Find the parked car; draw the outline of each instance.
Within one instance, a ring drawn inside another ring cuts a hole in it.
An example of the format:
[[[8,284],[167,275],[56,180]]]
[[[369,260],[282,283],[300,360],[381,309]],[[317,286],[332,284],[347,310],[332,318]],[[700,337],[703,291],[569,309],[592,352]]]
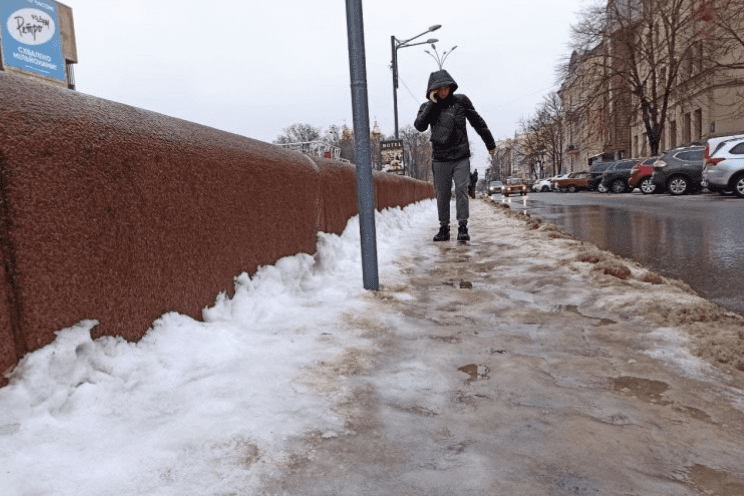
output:
[[[556,179],[555,183],[559,190],[563,192],[574,192],[588,188],[587,187],[587,182],[589,178],[589,171],[580,171],[576,172],[570,173],[567,178],[561,179]]]
[[[654,162],[652,180],[656,188],[664,188],[671,194],[676,196],[686,194],[702,188],[702,166],[705,147],[698,145],[694,145],[667,150]]]
[[[632,190],[628,184],[628,180],[631,174],[631,171],[634,165],[638,163],[641,159],[624,159],[616,162],[610,167],[607,168],[602,174],[601,184],[608,192],[617,193],[631,192]]]
[[[555,176],[550,179],[551,185],[551,190],[554,191],[558,191],[559,187],[557,186],[556,181],[563,179],[567,179],[570,174],[571,173],[563,173],[565,174],[557,175]]]
[[[488,190],[488,194],[490,195],[492,194],[501,193],[503,188],[503,182],[501,181],[491,181],[489,184]]]
[[[523,196],[528,194],[529,187],[521,178],[515,177],[507,178],[506,182],[503,188],[503,194],[506,198],[511,194],[519,194]]]
[[[589,173],[589,177],[587,183],[587,190],[591,191],[593,190],[597,190],[601,192],[605,192],[606,191],[601,183],[602,177],[602,173],[608,168],[616,162],[611,161],[609,162],[600,162],[596,163],[590,167]]]
[[[534,182],[532,186],[532,190],[536,192],[547,192],[551,190],[551,178],[546,178],[544,179],[539,179]]]
[[[732,191],[740,198],[744,198],[744,135],[709,139],[705,151],[704,157],[702,186],[707,188],[711,191],[722,193]]]
[[[633,166],[628,182],[629,188],[639,188],[643,194],[651,194],[658,191],[651,179],[653,172],[652,164],[660,157],[650,157],[639,162]]]

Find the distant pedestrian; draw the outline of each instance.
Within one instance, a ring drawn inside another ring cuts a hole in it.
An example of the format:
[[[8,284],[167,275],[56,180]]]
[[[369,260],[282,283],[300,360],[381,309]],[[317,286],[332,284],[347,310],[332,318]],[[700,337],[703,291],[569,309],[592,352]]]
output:
[[[493,137],[482,117],[476,112],[469,98],[462,94],[453,94],[459,86],[445,69],[430,74],[427,91],[427,102],[420,107],[414,126],[418,131],[423,132],[431,125],[432,164],[440,227],[438,234],[434,237],[434,241],[445,241],[450,239],[450,211],[451,189],[453,178],[455,183],[456,213],[458,224],[458,241],[466,241],[470,239],[467,226],[469,215],[468,189],[470,181],[470,152],[466,126],[467,119],[482,139],[491,155],[495,153],[496,145]]]

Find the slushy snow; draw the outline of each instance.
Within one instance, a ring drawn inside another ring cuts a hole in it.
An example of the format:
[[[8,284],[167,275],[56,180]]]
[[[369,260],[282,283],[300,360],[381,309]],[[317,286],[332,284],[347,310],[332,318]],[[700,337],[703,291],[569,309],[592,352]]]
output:
[[[26,356],[10,375],[10,384],[0,390],[0,493],[7,496],[56,495],[180,495],[228,494],[258,486],[261,477],[269,477],[286,461],[284,448],[290,438],[313,432],[326,439],[344,434],[344,420],[334,407],[340,394],[318,386],[307,370],[351,356],[369,344],[362,335],[345,330],[343,319],[368,307],[374,297],[363,289],[358,217],[353,217],[342,235],[319,233],[316,255],[298,254],[260,268],[251,278],[244,273],[236,278],[234,296],[217,295],[214,305],[203,310],[203,322],[174,312],[159,317],[141,341],[134,344],[112,336],[91,340],[90,332],[97,322],[85,321],[57,333],[55,342]],[[493,221],[503,225],[501,243],[520,246],[526,255],[558,270],[572,270],[574,280],[564,292],[577,295],[577,304],[587,298],[602,298],[609,308],[658,315],[660,306],[648,309],[639,306],[650,290],[648,281],[614,282],[596,268],[621,263],[600,250],[562,235],[556,230],[495,207]],[[390,287],[405,276],[399,270],[395,259],[425,246],[421,253],[430,253],[431,237],[436,231],[436,203],[429,200],[403,208],[388,209],[376,214],[377,248],[381,283]],[[675,324],[687,325],[684,321],[660,324],[658,348],[649,352],[695,372],[705,363],[687,351],[687,337],[682,337]],[[668,294],[697,298],[669,283],[653,286],[661,302],[675,301]],[[389,378],[400,387],[418,379],[415,360],[405,377]],[[392,291],[390,296],[404,303],[413,298],[409,293]],[[646,270],[629,264],[639,280]],[[599,258],[596,267],[582,258]],[[699,321],[692,319],[692,336]]]

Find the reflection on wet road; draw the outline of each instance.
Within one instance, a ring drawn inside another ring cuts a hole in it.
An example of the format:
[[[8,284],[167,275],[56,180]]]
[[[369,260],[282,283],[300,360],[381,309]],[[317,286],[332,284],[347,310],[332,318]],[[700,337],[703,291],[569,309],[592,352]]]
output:
[[[558,226],[567,233],[621,256],[632,259],[665,276],[682,279],[704,297],[728,309],[744,314],[744,292],[742,288],[744,272],[744,214],[744,202],[734,198],[722,201],[699,196],[682,198],[658,197],[651,199],[638,194],[622,195],[620,200],[607,200],[607,196],[589,193],[576,195],[547,193],[501,200],[509,203],[512,209],[522,210]]]

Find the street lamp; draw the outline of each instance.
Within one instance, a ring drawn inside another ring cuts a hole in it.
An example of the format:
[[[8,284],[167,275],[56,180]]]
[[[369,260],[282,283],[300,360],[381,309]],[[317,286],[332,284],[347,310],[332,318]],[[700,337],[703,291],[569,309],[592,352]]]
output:
[[[436,30],[442,27],[441,25],[434,25],[424,32],[407,40],[402,41],[397,39],[395,36],[391,36],[392,58],[393,83],[394,101],[395,131],[395,140],[399,139],[398,122],[397,98],[398,78],[397,55],[397,49],[418,45],[434,43],[440,41],[437,39],[429,39],[423,42],[409,43],[413,40],[425,34]]]

